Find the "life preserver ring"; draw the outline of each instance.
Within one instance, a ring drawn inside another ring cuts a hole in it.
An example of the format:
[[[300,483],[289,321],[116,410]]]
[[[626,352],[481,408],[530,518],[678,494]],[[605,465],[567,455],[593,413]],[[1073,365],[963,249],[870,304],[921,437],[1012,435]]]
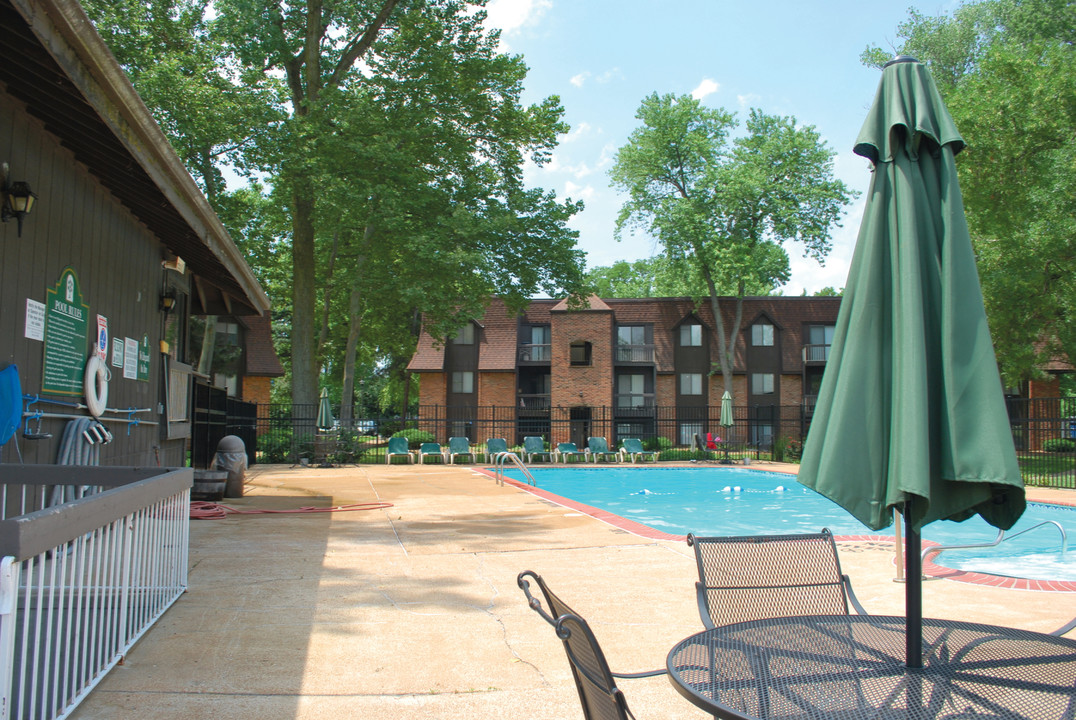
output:
[[[93,417],[98,418],[106,410],[108,395],[108,383],[110,374],[106,365],[100,357],[95,354],[90,356],[86,364],[84,374],[84,393],[87,408]]]

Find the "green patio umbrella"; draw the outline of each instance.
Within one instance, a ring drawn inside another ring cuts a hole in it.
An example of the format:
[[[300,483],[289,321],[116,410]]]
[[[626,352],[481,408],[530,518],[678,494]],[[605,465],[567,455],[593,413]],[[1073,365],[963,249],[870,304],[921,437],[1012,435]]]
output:
[[[728,444],[729,440],[728,435],[728,429],[734,425],[734,421],[732,405],[732,397],[727,388],[722,395],[720,411],[720,419],[719,423],[721,427],[725,428],[725,457],[723,462],[728,462]]]
[[[799,481],[835,501],[874,531],[892,524],[894,509],[902,511],[906,528],[908,666],[921,667],[921,574],[919,530],[938,519],[963,520],[978,514],[995,527],[1009,529],[1023,513],[1025,500],[957,179],[954,156],[965,146],[926,68],[913,58],[898,57],[885,66],[877,95],[853,150],[873,162],[873,176],[837,322],[833,344],[801,462]]]
[[[322,430],[332,429],[334,423],[334,419],[330,404],[328,389],[324,388],[321,391],[318,411],[316,421],[316,426]]]

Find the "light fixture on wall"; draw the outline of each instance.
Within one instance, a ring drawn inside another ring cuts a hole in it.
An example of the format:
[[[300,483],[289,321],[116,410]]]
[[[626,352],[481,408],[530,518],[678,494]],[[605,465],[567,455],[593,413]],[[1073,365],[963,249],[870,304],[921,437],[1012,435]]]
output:
[[[24,181],[9,182],[9,166],[5,162],[2,167],[2,177],[0,177],[0,221],[6,222],[14,218],[17,222],[17,234],[21,239],[22,222],[24,217],[30,213],[37,195],[32,191],[28,183]]]
[[[175,307],[177,299],[176,293],[174,289],[168,289],[162,293],[159,299],[159,309],[166,313],[172,312]]]

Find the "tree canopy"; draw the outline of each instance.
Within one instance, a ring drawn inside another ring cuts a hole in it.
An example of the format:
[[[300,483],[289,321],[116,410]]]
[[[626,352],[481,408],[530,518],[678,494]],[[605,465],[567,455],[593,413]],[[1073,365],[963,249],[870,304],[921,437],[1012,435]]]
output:
[[[927,64],[968,147],[956,158],[963,198],[997,357],[1007,384],[1016,384],[1039,374],[1043,365],[1061,353],[1076,359],[1076,73],[1076,5],[1066,0],[986,0],[961,6],[951,15],[930,18],[913,10],[898,30],[901,51]],[[864,63],[880,66],[892,54],[875,46],[864,53]]]
[[[830,231],[839,224],[843,207],[855,194],[833,176],[833,154],[812,126],[799,126],[794,118],[769,115],[753,108],[748,115],[743,134],[733,137],[740,126],[733,112],[705,107],[693,97],[653,94],[644,99],[636,115],[641,124],[618,151],[610,175],[614,185],[628,196],[617,220],[617,236],[626,229],[647,231],[662,244],[664,261],[686,274],[686,286],[709,300],[715,318],[719,351],[718,360],[726,389],[732,391],[732,357],[742,322],[742,300],[749,294],[767,294],[789,279],[790,267],[784,243],[798,240],[807,255],[823,262],[830,249]],[[724,295],[736,298],[731,326],[725,326],[720,297]]]

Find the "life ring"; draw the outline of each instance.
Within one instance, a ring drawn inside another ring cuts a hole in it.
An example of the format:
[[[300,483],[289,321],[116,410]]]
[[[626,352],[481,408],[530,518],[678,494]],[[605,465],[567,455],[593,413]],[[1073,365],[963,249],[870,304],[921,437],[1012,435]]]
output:
[[[84,374],[84,393],[87,408],[93,417],[99,418],[106,408],[108,396],[108,383],[110,374],[106,365],[100,357],[95,354],[90,356],[86,364]]]

